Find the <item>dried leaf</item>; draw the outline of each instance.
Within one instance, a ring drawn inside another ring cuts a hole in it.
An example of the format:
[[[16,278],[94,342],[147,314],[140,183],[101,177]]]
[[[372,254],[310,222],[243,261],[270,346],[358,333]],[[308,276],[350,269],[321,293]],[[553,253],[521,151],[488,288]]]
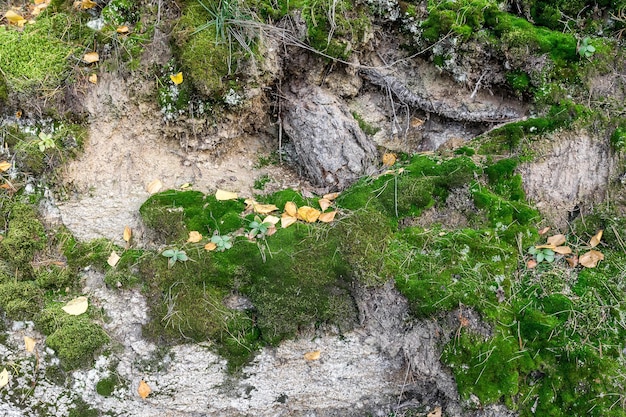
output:
[[[574,255],[573,257],[567,257],[565,258],[569,265],[569,266],[573,268],[577,266],[579,262],[579,260],[578,256]]]
[[[90,64],[99,61],[99,54],[96,52],[88,52],[90,53],[86,53],[83,57],[83,61],[86,63]]]
[[[564,243],[566,242],[566,236],[562,234],[559,234],[548,237],[547,242],[548,244],[553,245],[554,245],[554,247],[560,246]]]
[[[313,351],[311,351],[304,354],[304,359],[306,359],[308,361],[314,361],[319,359],[321,355],[321,351],[317,350]]]
[[[146,189],[148,193],[153,194],[154,194],[160,191],[163,186],[162,182],[158,179],[155,179],[147,185]]]
[[[0,161],[0,171],[4,172],[5,171],[6,171],[12,167],[12,165],[10,162],[6,161],[2,161],[1,163]]]
[[[123,26],[119,26],[116,28],[116,32],[120,34],[125,34],[129,33],[130,30],[129,30],[128,26],[124,25]]]
[[[120,257],[115,251],[112,251],[110,255],[107,260],[107,262],[110,266],[114,268],[117,264],[121,258]]]
[[[263,223],[269,223],[273,225],[275,225],[281,220],[277,217],[272,215],[268,215],[270,216],[266,216],[263,220]]]
[[[198,231],[190,231],[189,234],[189,236],[187,240],[188,243],[196,243],[201,241],[203,237]]]
[[[300,219],[310,223],[317,221],[321,213],[320,211],[311,207],[307,206],[303,206],[303,207],[298,208],[297,215],[298,219]]]
[[[216,243],[212,242],[208,242],[204,247],[204,249],[208,251],[212,251],[216,249],[217,247]]]
[[[320,222],[329,223],[333,221],[337,212],[336,209],[335,211],[322,213],[319,215],[318,219]]]
[[[326,209],[332,205],[332,203],[330,200],[322,198],[323,199],[318,200],[318,203],[321,209],[321,211],[325,211]]]
[[[601,230],[597,232],[597,234],[592,237],[589,243],[590,247],[594,248],[595,247],[599,244],[603,234],[603,230]]]
[[[329,193],[324,195],[323,198],[329,200],[333,201],[333,200],[337,198],[340,194],[339,192],[335,192],[333,193]]]
[[[553,251],[559,254],[564,255],[572,253],[572,249],[570,247],[566,246],[559,246],[555,248],[554,247]]]
[[[534,247],[537,249],[549,249],[553,250],[557,247],[555,245],[551,244],[545,244],[543,245],[538,245]]]
[[[90,9],[96,7],[97,3],[91,0],[78,0],[74,2],[74,7],[76,8],[80,8],[84,10]]]
[[[255,213],[262,214],[268,214],[274,211],[278,210],[278,207],[272,204],[254,204],[253,206]]]
[[[68,314],[76,316],[82,314],[86,312],[88,308],[88,298],[84,296],[80,296],[68,302],[62,309]]]
[[[538,263],[537,262],[535,259],[529,259],[526,264],[526,265],[528,269],[532,269],[536,267]]]
[[[139,396],[143,399],[147,398],[148,396],[152,391],[149,385],[143,380],[141,380],[139,384],[137,392],[138,392]]]
[[[191,189],[192,185],[191,183],[185,183],[180,186],[181,191],[182,190],[184,190]]]
[[[88,81],[93,84],[97,84],[98,80],[98,78],[97,74],[93,73],[88,77]]]
[[[124,241],[129,242],[132,236],[132,230],[129,226],[125,226],[123,234],[123,237]]]
[[[442,415],[442,409],[439,405],[438,407],[435,407],[433,411],[428,414],[427,417],[441,417]]]
[[[604,255],[600,252],[595,250],[591,250],[579,257],[579,263],[585,267],[592,268],[596,267],[599,261],[604,260]]]
[[[395,154],[391,153],[385,153],[382,158],[383,165],[385,166],[389,166],[389,167],[394,165],[397,159]]]
[[[271,236],[276,233],[277,229],[275,226],[276,225],[273,225],[269,227],[268,228],[265,234],[267,235],[265,236]]]
[[[281,218],[281,226],[282,228],[286,228],[295,223],[296,221],[297,223],[297,218],[293,216],[288,215],[287,213],[283,213],[282,217]]]
[[[9,381],[9,376],[8,372],[5,367],[1,373],[0,371],[0,388],[1,388],[7,385]]]
[[[15,25],[19,27],[23,27],[27,21],[26,19],[14,11],[10,10],[5,13],[4,17],[6,18],[9,23]]]
[[[237,199],[238,197],[237,193],[226,191],[220,189],[216,189],[215,197],[218,201],[222,201],[233,200]]]
[[[173,75],[170,75],[170,78],[172,82],[176,85],[178,85],[182,83],[183,81],[183,73],[181,72],[178,73]]]
[[[289,216],[296,217],[297,215],[297,207],[295,203],[290,201],[285,204],[284,210]]]
[[[36,344],[36,340],[28,336],[24,336],[24,338],[25,348],[27,352],[33,352]]]
[[[538,231],[539,236],[540,235],[543,235],[547,233],[550,229],[550,227],[545,227]]]

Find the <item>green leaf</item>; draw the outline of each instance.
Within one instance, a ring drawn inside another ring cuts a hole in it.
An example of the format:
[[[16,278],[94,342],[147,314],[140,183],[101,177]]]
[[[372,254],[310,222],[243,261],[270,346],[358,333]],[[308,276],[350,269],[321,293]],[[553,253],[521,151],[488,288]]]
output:
[[[539,263],[543,261],[544,260],[544,256],[543,252],[539,252],[538,254],[537,252],[536,259],[538,263]]]
[[[169,258],[175,257],[176,253],[176,251],[171,249],[169,249],[162,252],[162,255]]]
[[[183,251],[181,251],[176,253],[176,259],[180,261],[186,261],[189,259],[185,252]]]

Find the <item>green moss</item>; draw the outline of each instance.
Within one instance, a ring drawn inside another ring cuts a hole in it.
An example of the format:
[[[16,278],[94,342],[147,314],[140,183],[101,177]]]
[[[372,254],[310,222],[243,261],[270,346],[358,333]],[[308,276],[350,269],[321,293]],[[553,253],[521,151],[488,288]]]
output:
[[[31,262],[35,253],[44,249],[46,245],[46,234],[43,226],[37,217],[37,213],[33,207],[25,203],[15,203],[10,205],[8,213],[8,229],[4,238],[0,243],[0,257],[6,261],[13,269],[17,277],[21,279],[31,279],[33,275],[33,271]]]
[[[626,150],[626,127],[619,126],[615,129],[611,135],[610,139],[611,145],[615,151],[619,151],[623,151],[622,152]]]
[[[75,397],[77,398],[73,401],[74,407],[69,410],[68,417],[97,417],[102,414],[96,409],[91,408],[91,406],[80,397]]]
[[[90,364],[93,359],[95,353],[110,340],[107,335],[100,326],[90,321],[87,317],[81,316],[73,316],[69,319],[63,319],[61,325],[46,338],[46,345],[55,351],[66,369],[73,369]]]
[[[40,288],[44,289],[61,290],[67,288],[72,288],[76,286],[78,282],[78,277],[68,268],[64,268],[52,265],[46,267],[40,268],[35,271],[35,281]]]
[[[257,190],[262,190],[264,189],[266,184],[272,181],[268,174],[264,174],[255,180],[253,188]]]
[[[362,116],[355,112],[351,112],[354,118],[358,123],[361,130],[367,135],[371,136],[375,135],[379,130],[380,132],[380,128],[378,127],[373,126],[364,120]]]
[[[36,314],[38,314],[43,305],[43,291],[32,282],[5,282],[0,284],[0,306],[7,316],[9,318],[13,320],[32,320]]]
[[[119,382],[119,378],[115,375],[111,375],[98,381],[96,385],[96,392],[100,395],[106,397],[110,397],[113,393],[115,389]]]

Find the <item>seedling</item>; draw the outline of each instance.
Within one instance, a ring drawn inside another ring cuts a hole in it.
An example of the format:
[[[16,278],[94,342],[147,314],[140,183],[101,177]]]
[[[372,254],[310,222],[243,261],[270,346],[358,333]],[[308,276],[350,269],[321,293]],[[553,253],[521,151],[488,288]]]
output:
[[[189,259],[185,252],[185,251],[174,249],[169,249],[162,252],[162,255],[168,258],[168,267],[170,268],[178,261],[184,262],[188,260]]]
[[[538,263],[545,261],[549,263],[553,262],[555,258],[555,252],[551,249],[547,248],[543,248],[539,249],[533,246],[528,249],[528,253],[532,255]]]
[[[589,43],[591,39],[589,37],[585,37],[582,41],[578,48],[578,54],[582,57],[588,58],[589,59],[595,52],[595,47]]]
[[[232,247],[231,237],[227,235],[222,236],[220,235],[215,235],[211,237],[211,242],[215,244],[216,246],[216,250],[222,252]]]
[[[43,132],[40,132],[38,136],[40,139],[37,143],[40,151],[43,152],[48,149],[53,148],[56,146],[51,134],[47,134]]]
[[[248,238],[252,239],[256,237],[261,238],[265,236],[272,225],[271,223],[262,221],[259,216],[255,216],[253,221],[249,223],[250,230],[248,234]]]

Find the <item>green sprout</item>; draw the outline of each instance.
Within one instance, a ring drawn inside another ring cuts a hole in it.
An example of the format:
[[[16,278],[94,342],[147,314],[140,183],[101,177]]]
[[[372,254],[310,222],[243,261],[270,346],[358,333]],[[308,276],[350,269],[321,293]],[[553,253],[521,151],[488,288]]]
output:
[[[40,139],[37,143],[40,151],[43,152],[48,149],[54,148],[56,146],[51,134],[43,133],[45,132],[40,132],[38,136]]]
[[[188,260],[189,259],[185,252],[185,251],[174,249],[169,249],[162,252],[162,255],[168,258],[168,267],[170,268],[178,261],[179,261],[183,262]]]
[[[232,247],[231,237],[227,235],[222,236],[220,235],[215,235],[211,237],[211,242],[215,244],[216,246],[216,250],[222,252]]]
[[[555,253],[552,249],[546,248],[539,249],[533,246],[528,249],[528,253],[532,255],[539,264],[544,260],[549,263],[553,262],[555,258]]]
[[[262,221],[259,216],[255,216],[253,221],[248,224],[250,230],[248,234],[248,238],[252,239],[256,237],[261,238],[265,236],[272,225],[271,223]]]
[[[578,54],[582,57],[589,58],[593,55],[596,50],[594,46],[589,43],[592,40],[588,37],[585,37],[582,41],[578,48]]]

